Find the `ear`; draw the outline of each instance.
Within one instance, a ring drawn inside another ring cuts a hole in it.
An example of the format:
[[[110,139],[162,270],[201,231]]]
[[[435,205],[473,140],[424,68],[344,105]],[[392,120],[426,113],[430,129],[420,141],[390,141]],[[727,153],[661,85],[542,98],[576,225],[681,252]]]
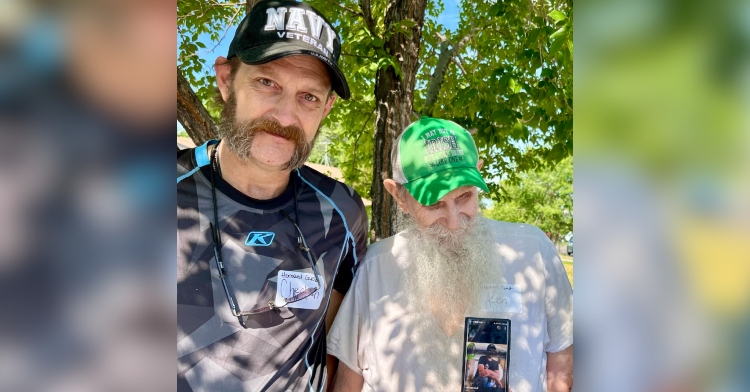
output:
[[[399,197],[399,191],[397,183],[392,179],[387,179],[383,181],[384,186],[394,199],[404,213],[408,213],[407,205],[405,200]]]
[[[483,165],[483,159],[479,159],[476,167],[477,167],[478,170],[482,170],[481,169]]]
[[[231,79],[231,68],[228,59],[220,55],[216,60],[214,66],[218,88],[219,88],[222,98],[226,102],[229,95]]]
[[[323,117],[325,118],[328,114],[332,108],[333,104],[337,98],[338,97],[334,94],[333,93],[326,103],[324,109],[324,113]]]

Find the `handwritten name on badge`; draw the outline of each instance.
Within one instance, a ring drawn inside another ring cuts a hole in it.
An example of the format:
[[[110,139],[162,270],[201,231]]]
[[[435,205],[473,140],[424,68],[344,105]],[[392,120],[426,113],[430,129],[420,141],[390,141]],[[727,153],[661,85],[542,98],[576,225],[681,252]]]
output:
[[[500,284],[502,285],[491,285],[485,286],[485,289],[481,299],[481,303],[483,311],[495,312],[518,313],[523,313],[522,293],[518,285]]]
[[[299,298],[306,295],[305,289],[318,287],[314,274],[301,272],[280,270],[277,276],[277,288],[275,302],[279,304],[291,301],[286,307],[289,308],[312,309],[318,309],[321,303],[325,290],[323,278],[319,276],[320,288],[310,295],[302,299]]]

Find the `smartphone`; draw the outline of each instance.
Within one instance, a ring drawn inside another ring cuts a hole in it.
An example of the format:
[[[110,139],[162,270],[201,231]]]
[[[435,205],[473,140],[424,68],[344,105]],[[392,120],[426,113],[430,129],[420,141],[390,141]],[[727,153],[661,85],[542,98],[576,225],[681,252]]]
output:
[[[508,376],[511,342],[511,320],[504,319],[465,317],[465,324],[462,392],[474,391],[507,392]]]

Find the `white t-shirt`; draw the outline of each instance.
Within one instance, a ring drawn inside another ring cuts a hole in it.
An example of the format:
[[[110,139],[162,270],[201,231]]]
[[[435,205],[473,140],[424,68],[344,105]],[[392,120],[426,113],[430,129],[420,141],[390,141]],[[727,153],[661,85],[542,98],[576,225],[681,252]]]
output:
[[[442,347],[446,349],[436,355],[435,350],[425,353],[417,344],[418,326],[407,310],[407,300],[403,288],[407,281],[404,273],[409,265],[409,252],[403,234],[399,234],[370,245],[349,291],[344,299],[328,337],[328,352],[364,378],[363,391],[461,391],[463,328],[450,338],[443,336]],[[511,319],[509,383],[514,392],[546,391],[546,352],[559,352],[573,343],[573,310],[572,289],[561,261],[554,246],[542,231],[531,225],[489,221],[496,242],[497,260],[503,266],[496,285],[485,286],[479,310],[465,316]]]

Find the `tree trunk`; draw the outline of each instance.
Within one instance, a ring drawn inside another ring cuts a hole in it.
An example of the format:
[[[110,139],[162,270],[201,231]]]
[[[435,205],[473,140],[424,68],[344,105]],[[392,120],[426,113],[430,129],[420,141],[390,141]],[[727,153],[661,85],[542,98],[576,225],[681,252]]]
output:
[[[249,14],[252,9],[260,0],[247,0],[246,3],[246,14]]]
[[[189,83],[182,74],[182,72],[178,67],[177,72],[177,119],[181,123],[192,140],[196,145],[200,145],[211,139],[216,138],[218,126],[205,108],[202,102],[193,91]]]
[[[376,239],[385,238],[395,234],[394,221],[396,210],[396,205],[383,186],[383,180],[392,177],[391,152],[395,140],[412,121],[414,90],[417,70],[419,63],[419,53],[426,0],[392,0],[389,4],[384,21],[387,31],[389,27],[405,19],[413,20],[417,24],[411,29],[412,37],[401,34],[392,34],[385,45],[387,52],[396,58],[400,66],[402,74],[400,79],[393,67],[380,68],[377,72],[375,87],[376,109],[376,130],[374,143],[373,170],[373,182],[370,195],[372,200],[372,226]]]

